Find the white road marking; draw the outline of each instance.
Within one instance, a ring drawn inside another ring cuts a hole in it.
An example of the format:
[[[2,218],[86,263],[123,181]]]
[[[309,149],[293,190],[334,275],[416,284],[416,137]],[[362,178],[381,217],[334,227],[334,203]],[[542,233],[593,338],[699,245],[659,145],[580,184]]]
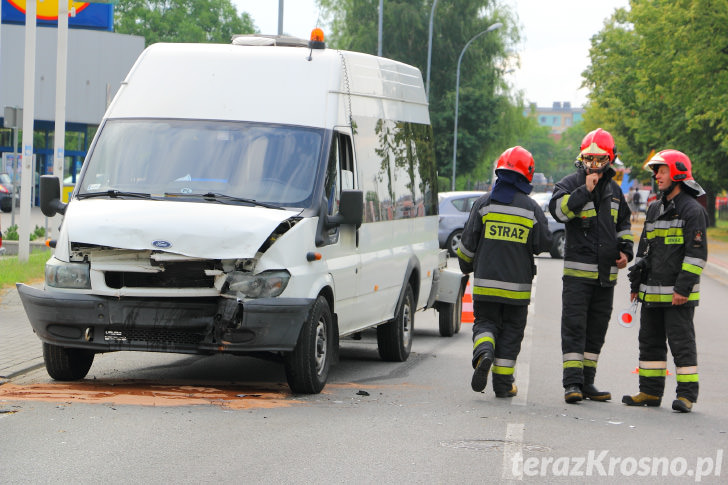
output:
[[[504,453],[502,467],[502,478],[506,479],[523,480],[523,438],[525,429],[525,425],[521,423],[508,423],[506,431]]]

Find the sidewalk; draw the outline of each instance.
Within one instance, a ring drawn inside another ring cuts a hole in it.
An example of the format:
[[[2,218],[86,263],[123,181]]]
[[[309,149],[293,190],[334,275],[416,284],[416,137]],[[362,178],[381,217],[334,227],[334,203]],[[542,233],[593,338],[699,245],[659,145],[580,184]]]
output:
[[[13,288],[0,289],[0,384],[15,376],[36,368],[43,366],[42,349],[41,341],[34,334],[21,303],[17,290]],[[720,281],[728,285],[728,243],[718,241],[710,239],[708,244],[709,250],[709,257],[705,275],[715,277]],[[633,223],[632,227],[636,241],[642,232],[643,219]],[[35,285],[40,287],[42,282]]]
[[[0,384],[11,378],[34,368],[43,366],[42,351],[42,343],[35,335],[25,313],[16,288],[7,288],[0,291]]]

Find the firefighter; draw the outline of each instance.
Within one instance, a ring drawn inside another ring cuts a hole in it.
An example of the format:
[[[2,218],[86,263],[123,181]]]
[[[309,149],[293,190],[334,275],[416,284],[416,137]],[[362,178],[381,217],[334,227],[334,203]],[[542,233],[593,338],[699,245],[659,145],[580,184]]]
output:
[[[507,398],[518,395],[514,380],[514,370],[526,326],[532,281],[536,271],[533,255],[549,250],[552,242],[546,218],[538,203],[527,195],[531,192],[535,165],[531,153],[519,145],[504,151],[497,162],[495,171],[497,178],[491,193],[481,196],[473,205],[457,252],[461,270],[466,274],[473,272],[473,306],[474,312],[472,365],[474,369],[470,387],[480,393],[486,388],[489,371],[493,373],[492,384],[496,397]]]
[[[612,179],[616,172],[612,166],[616,156],[615,143],[610,133],[600,128],[585,135],[576,163],[577,172],[569,175],[556,184],[548,207],[554,218],[565,223],[566,243],[563,276],[561,333],[562,345],[564,398],[568,404],[584,400],[605,401],[611,399],[611,393],[598,390],[594,384],[598,361],[611,315],[618,270],[624,268],[633,256],[633,240],[630,223],[631,212],[619,185]]]
[[[639,393],[633,396],[624,396],[622,402],[630,406],[660,406],[665,384],[667,352],[666,339],[669,344],[676,368],[677,398],[672,404],[672,409],[684,413],[690,412],[697,399],[699,387],[697,364],[697,353],[693,320],[695,308],[698,304],[700,275],[707,259],[706,229],[708,221],[706,211],[696,198],[705,193],[692,176],[690,159],[682,152],[675,150],[662,150],[648,162],[662,196],[660,200],[649,207],[639,243],[636,261],[630,268],[631,300],[638,298],[642,303],[639,337]]]

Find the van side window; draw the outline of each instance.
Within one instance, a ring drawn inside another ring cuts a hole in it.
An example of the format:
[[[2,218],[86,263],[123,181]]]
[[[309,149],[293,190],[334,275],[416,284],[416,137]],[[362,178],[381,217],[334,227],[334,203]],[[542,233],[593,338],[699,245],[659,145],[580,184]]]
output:
[[[335,132],[333,136],[329,156],[325,185],[326,195],[328,202],[328,214],[333,215],[338,214],[341,191],[354,189],[354,171],[351,141],[347,135]]]

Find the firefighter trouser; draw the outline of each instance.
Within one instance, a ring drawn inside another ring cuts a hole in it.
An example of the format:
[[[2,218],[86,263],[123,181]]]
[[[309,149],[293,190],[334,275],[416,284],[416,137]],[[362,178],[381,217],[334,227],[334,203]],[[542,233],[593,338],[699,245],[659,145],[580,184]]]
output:
[[[582,386],[586,384],[593,384],[596,372],[597,363],[604,341],[612,311],[614,287],[605,287],[576,278],[563,277],[561,334],[563,361],[563,376],[562,383],[564,387],[575,384]]]
[[[681,306],[642,308],[639,335],[639,387],[641,392],[656,396],[663,396],[667,366],[667,355],[666,340],[670,347],[676,368],[677,391],[677,397],[684,397],[693,402],[697,402],[699,387],[697,365],[697,354],[693,319],[695,306]]]
[[[520,351],[526,325],[529,306],[477,301],[473,305],[474,314],[473,337],[473,368],[477,363],[480,357],[487,353],[492,353],[494,360],[491,369],[493,376],[493,388],[495,392],[506,392],[510,390],[514,381],[514,368]]]

